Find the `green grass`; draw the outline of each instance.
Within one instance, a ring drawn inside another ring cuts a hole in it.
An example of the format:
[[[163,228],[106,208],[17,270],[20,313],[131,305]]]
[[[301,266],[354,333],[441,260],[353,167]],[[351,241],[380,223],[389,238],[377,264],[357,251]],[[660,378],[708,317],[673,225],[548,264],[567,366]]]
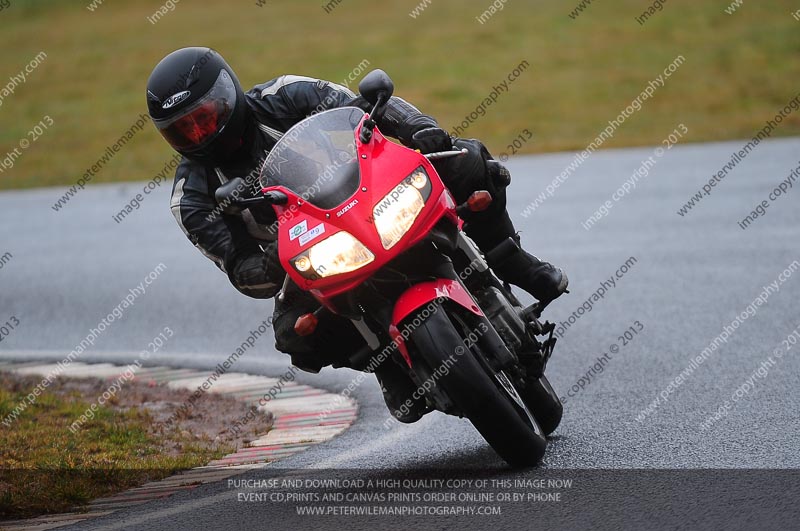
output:
[[[100,406],[95,417],[74,434],[69,431],[69,425],[82,415],[90,405],[74,392],[67,396],[47,390],[15,422],[11,429],[0,427],[0,518],[27,517],[42,514],[64,512],[98,498],[168,476],[177,471],[204,465],[227,452],[228,448],[213,448],[183,437],[177,432],[154,437],[147,428],[153,423],[146,411],[134,408],[122,411]],[[6,373],[0,373],[0,418],[4,418],[30,393],[30,386],[17,383]],[[180,455],[173,455],[168,449],[181,448]]]
[[[466,134],[481,138],[498,154],[526,127],[535,134],[522,151],[537,152],[583,148],[679,53],[687,61],[640,113],[628,120],[605,147],[657,144],[681,121],[690,129],[687,142],[748,138],[798,91],[796,81],[800,75],[800,23],[789,14],[798,7],[793,0],[746,1],[733,16],[723,12],[729,1],[669,0],[661,11],[641,26],[634,20],[646,3],[629,0],[596,0],[575,21],[568,16],[578,0],[507,1],[505,9],[481,26],[474,18],[490,6],[490,0],[436,0],[415,20],[408,15],[418,0],[387,2],[345,0],[328,15],[319,1],[270,0],[265,8],[244,0],[222,4],[184,0],[154,26],[144,19],[164,3],[160,0],[108,0],[93,13],[84,8],[89,1],[12,1],[12,7],[0,13],[0,83],[44,49],[49,58],[0,107],[0,159],[46,114],[52,117],[56,125],[21,155],[14,168],[0,173],[0,189],[74,183],[145,110],[144,85],[153,65],[170,50],[187,45],[209,45],[221,51],[234,66],[246,87],[286,72],[340,80],[365,58],[394,77],[398,93],[438,119],[448,129],[462,120],[514,66],[525,60],[532,65],[487,114],[470,127]],[[159,171],[171,152],[150,124],[92,182],[150,179]],[[775,136],[799,134],[800,112],[782,123]]]

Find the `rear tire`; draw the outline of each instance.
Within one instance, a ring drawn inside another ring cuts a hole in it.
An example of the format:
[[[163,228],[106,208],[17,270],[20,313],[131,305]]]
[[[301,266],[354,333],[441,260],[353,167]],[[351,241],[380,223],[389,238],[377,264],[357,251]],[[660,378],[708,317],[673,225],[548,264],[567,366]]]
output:
[[[439,370],[442,374],[436,381],[456,406],[500,456],[510,465],[516,467],[532,466],[538,463],[544,454],[547,439],[531,413],[531,419],[513,400],[493,375],[489,374],[472,350],[465,348],[463,339],[447,315],[445,307],[440,307],[412,332],[410,341],[417,352],[433,371]]]
[[[557,428],[561,421],[563,413],[563,406],[559,398],[553,389],[547,377],[544,374],[541,378],[533,379],[526,382],[526,387],[520,391],[520,395],[536,419],[544,434],[549,436]]]

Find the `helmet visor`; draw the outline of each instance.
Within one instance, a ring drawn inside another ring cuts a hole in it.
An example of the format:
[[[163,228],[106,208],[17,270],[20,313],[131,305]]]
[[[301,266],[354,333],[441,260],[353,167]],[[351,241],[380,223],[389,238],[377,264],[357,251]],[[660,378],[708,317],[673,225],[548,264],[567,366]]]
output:
[[[212,87],[204,96],[177,115],[161,120],[154,120],[154,124],[172,147],[178,150],[191,150],[203,147],[212,141],[228,122],[233,112],[236,102],[236,88],[229,74],[223,69]]]

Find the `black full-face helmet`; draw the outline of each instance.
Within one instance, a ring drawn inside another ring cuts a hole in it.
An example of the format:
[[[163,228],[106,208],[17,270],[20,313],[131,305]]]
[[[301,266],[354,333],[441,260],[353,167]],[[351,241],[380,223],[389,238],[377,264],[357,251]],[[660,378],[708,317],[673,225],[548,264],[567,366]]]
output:
[[[174,51],[161,60],[150,75],[147,86],[147,101],[150,116],[159,131],[173,148],[181,154],[199,162],[217,164],[229,159],[242,145],[247,121],[247,110],[243,92],[236,76],[225,60],[213,49],[202,47],[189,47]]]

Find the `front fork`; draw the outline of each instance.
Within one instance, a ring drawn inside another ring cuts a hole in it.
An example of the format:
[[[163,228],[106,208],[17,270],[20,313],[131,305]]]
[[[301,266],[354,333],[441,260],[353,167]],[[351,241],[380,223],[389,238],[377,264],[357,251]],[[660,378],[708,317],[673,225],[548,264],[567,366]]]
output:
[[[502,284],[490,271],[487,263],[476,244],[461,231],[458,232],[457,245],[469,262],[466,269],[473,267],[481,274],[481,281],[473,283],[481,286],[475,293],[493,326],[502,338],[503,343],[512,347],[529,374],[539,378],[543,375],[546,364],[553,352],[557,339],[553,335],[555,324],[547,321],[541,322],[539,317],[548,303],[537,302],[525,308],[510,290],[510,286]],[[515,251],[516,243],[511,237],[486,254],[494,260],[502,261],[504,255]],[[547,335],[543,342],[536,339],[536,335]]]

